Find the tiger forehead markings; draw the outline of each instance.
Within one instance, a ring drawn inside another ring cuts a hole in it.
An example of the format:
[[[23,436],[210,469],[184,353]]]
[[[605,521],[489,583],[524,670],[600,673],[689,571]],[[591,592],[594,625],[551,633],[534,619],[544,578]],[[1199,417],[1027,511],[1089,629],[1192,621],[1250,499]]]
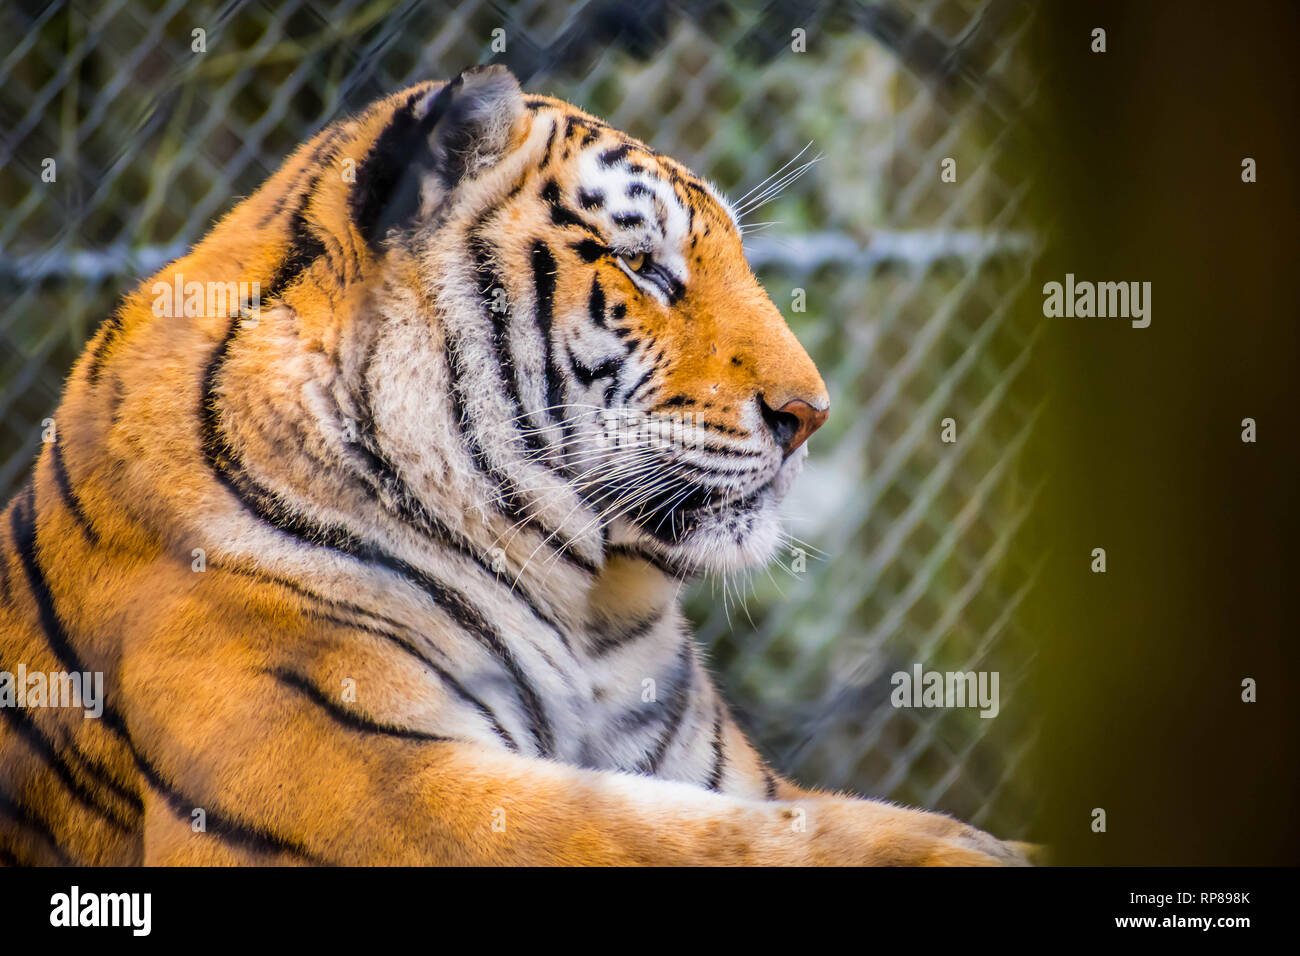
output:
[[[103,716],[86,720],[82,710],[0,707],[0,862],[233,863],[999,862],[1020,860],[1018,850],[946,817],[802,789],[778,776],[747,741],[714,687],[675,599],[685,575],[764,561],[778,542],[777,509],[829,407],[822,379],[746,266],[736,217],[715,190],[678,163],[558,100],[524,95],[508,71],[489,67],[401,92],[320,131],[188,254],[129,294],[74,367],[55,417],[58,430],[0,525],[0,672],[104,674]],[[192,316],[157,309],[157,295],[193,282],[260,290],[260,298]],[[813,822],[800,831],[787,824],[797,806]]]

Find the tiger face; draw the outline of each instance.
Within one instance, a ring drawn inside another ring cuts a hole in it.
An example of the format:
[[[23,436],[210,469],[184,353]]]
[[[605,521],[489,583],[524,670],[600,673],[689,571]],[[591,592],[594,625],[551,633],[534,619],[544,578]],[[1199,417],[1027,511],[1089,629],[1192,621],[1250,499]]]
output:
[[[639,546],[680,568],[731,569],[770,558],[779,538],[778,506],[806,456],[806,439],[828,416],[828,393],[814,365],[746,264],[737,216],[714,188],[668,157],[560,101],[521,95],[513,76],[499,67],[469,72],[413,107],[414,121],[468,103],[454,124],[461,138],[433,163],[457,167],[456,178],[426,179],[418,189],[427,225],[407,239],[427,266],[431,294],[453,312],[471,294],[493,328],[491,360],[500,370],[508,403],[484,451],[519,474],[542,468],[560,476],[612,542]],[[514,483],[525,489],[537,485],[525,477]]]

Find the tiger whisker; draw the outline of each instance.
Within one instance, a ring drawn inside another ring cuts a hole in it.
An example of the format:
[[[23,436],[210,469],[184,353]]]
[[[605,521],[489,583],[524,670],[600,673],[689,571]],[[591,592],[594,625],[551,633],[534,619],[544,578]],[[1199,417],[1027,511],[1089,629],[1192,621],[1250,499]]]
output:
[[[810,140],[797,154],[787,161],[778,169],[733,202],[733,207],[745,202],[750,196],[763,189],[774,179],[782,174],[811,148],[814,141]]]

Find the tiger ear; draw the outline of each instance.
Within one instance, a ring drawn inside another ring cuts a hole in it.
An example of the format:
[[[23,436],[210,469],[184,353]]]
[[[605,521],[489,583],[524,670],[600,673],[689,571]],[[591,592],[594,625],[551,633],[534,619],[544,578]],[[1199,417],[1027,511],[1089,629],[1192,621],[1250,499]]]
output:
[[[491,65],[470,68],[438,89],[413,98],[395,111],[389,124],[376,139],[358,172],[348,201],[353,220],[367,242],[378,243],[394,229],[409,226],[431,216],[460,183],[482,173],[500,161],[510,149],[527,114],[517,79],[503,66]]]
[[[430,129],[429,143],[434,169],[448,190],[464,179],[474,176],[495,164],[509,149],[516,129],[525,114],[522,92],[514,75],[503,65],[487,65],[467,69],[431,97],[428,103],[425,126]]]

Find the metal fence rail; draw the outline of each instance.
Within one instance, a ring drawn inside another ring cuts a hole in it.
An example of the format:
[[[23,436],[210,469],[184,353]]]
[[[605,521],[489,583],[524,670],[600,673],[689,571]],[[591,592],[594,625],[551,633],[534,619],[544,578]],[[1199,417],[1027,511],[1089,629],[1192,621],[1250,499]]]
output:
[[[1035,568],[1017,566],[1010,546],[1033,504],[1035,489],[1017,484],[1015,458],[1033,425],[1031,337],[1009,317],[1036,255],[1014,150],[1034,87],[1021,50],[1032,9],[1018,2],[792,3],[733,7],[715,0],[619,0],[432,3],[396,0],[16,2],[0,11],[0,384],[0,490],[7,496],[23,478],[72,359],[124,290],[193,243],[233,200],[252,191],[298,142],[332,119],[404,84],[493,60],[508,63],[529,88],[567,98],[694,167],[737,196],[812,143],[821,161],[759,217],[773,222],[748,237],[748,253],[770,293],[824,371],[835,407],[790,505],[793,541],[778,563],[743,580],[705,580],[687,604],[732,701],[777,765],[804,780],[946,809],[1007,836],[1024,835],[1034,821],[1033,783],[1021,766],[1035,730],[1021,695],[1032,651],[1014,612],[1033,582]],[[889,703],[890,674],[916,663],[930,670],[999,671],[1002,712],[992,720],[967,710],[896,709]],[[952,417],[959,440],[940,441],[940,421]],[[956,161],[955,183],[939,176],[948,157]]]

